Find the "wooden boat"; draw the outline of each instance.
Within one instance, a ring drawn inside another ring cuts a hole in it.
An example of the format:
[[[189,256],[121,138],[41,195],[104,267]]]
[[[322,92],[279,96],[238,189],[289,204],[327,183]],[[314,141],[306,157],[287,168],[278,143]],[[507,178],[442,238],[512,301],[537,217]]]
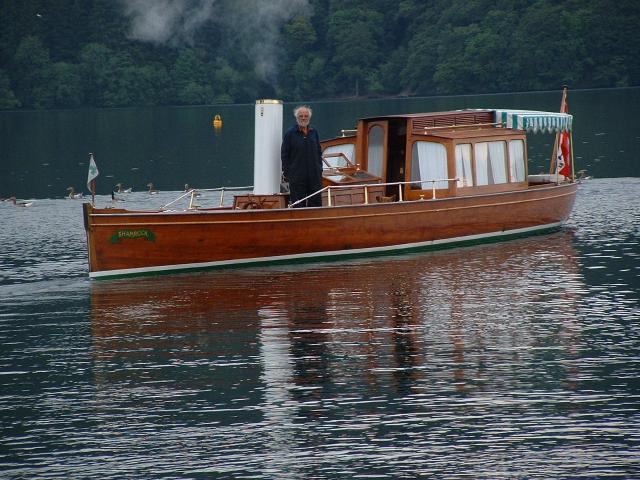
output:
[[[96,278],[118,277],[264,263],[306,261],[320,258],[368,255],[499,240],[558,229],[570,216],[577,192],[575,174],[559,175],[556,168],[548,175],[527,175],[527,135],[543,131],[556,134],[556,150],[563,135],[570,135],[573,117],[567,113],[486,109],[383,116],[358,120],[357,131],[343,131],[341,136],[323,142],[324,170],[323,207],[290,209],[287,194],[279,193],[281,176],[279,154],[282,125],[282,102],[265,100],[256,102],[256,131],[253,191],[234,195],[233,204],[204,208],[191,203],[189,208],[178,210],[163,208],[151,211],[135,211],[113,208],[95,208],[91,203],[84,203],[84,218],[87,237],[90,276]],[[187,192],[194,200],[197,191]]]

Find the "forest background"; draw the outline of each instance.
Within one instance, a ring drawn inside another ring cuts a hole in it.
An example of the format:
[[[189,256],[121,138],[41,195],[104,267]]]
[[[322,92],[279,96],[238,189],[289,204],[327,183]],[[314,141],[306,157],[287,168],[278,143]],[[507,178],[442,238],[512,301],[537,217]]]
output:
[[[0,0],[0,109],[33,109],[175,105],[252,102],[257,98],[279,98],[289,101],[369,97],[492,93],[559,89],[564,83],[575,89],[640,85],[640,1],[631,0],[270,0]]]

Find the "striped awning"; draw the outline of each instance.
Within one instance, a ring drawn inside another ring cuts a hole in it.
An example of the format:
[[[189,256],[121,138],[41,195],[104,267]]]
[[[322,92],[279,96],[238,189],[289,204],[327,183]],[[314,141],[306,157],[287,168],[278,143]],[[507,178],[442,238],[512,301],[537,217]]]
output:
[[[495,119],[496,123],[500,123],[502,127],[525,130],[535,133],[555,133],[565,131],[571,131],[572,127],[572,115],[565,113],[560,113],[524,110],[495,110]]]

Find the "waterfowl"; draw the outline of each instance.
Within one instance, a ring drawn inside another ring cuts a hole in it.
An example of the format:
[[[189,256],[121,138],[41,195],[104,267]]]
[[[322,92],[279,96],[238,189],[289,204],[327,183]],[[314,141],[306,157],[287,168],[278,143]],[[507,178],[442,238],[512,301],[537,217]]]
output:
[[[587,170],[580,170],[576,173],[578,173],[578,180],[582,181],[583,180],[589,180],[593,177],[589,175],[587,175]]]
[[[122,188],[124,187],[123,183],[117,183],[116,186],[117,188],[116,193],[130,193],[132,192],[132,188],[131,187],[127,188]]]
[[[68,198],[73,199],[83,198],[83,193],[77,193],[76,194],[75,189],[73,186],[69,186],[67,189],[68,193],[69,191]]]
[[[12,201],[13,205],[17,207],[31,207],[34,203],[33,201],[29,202],[22,200],[17,200],[16,197],[11,197],[6,200]]]

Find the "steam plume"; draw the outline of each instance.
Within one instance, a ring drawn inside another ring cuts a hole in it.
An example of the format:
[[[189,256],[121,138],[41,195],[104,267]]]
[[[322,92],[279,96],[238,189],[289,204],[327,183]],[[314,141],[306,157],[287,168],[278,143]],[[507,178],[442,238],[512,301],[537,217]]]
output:
[[[256,73],[265,80],[274,82],[276,73],[277,44],[280,30],[284,24],[294,16],[311,14],[307,0],[123,0],[124,12],[131,21],[130,36],[137,40],[173,46],[190,45],[198,29],[209,23],[215,23],[230,31],[235,32],[234,43],[239,44],[248,56],[254,59]]]
[[[131,37],[138,40],[161,44],[167,43],[176,46],[182,44],[190,44],[197,29],[211,19],[215,0],[126,0],[125,7],[125,14],[131,18]]]

